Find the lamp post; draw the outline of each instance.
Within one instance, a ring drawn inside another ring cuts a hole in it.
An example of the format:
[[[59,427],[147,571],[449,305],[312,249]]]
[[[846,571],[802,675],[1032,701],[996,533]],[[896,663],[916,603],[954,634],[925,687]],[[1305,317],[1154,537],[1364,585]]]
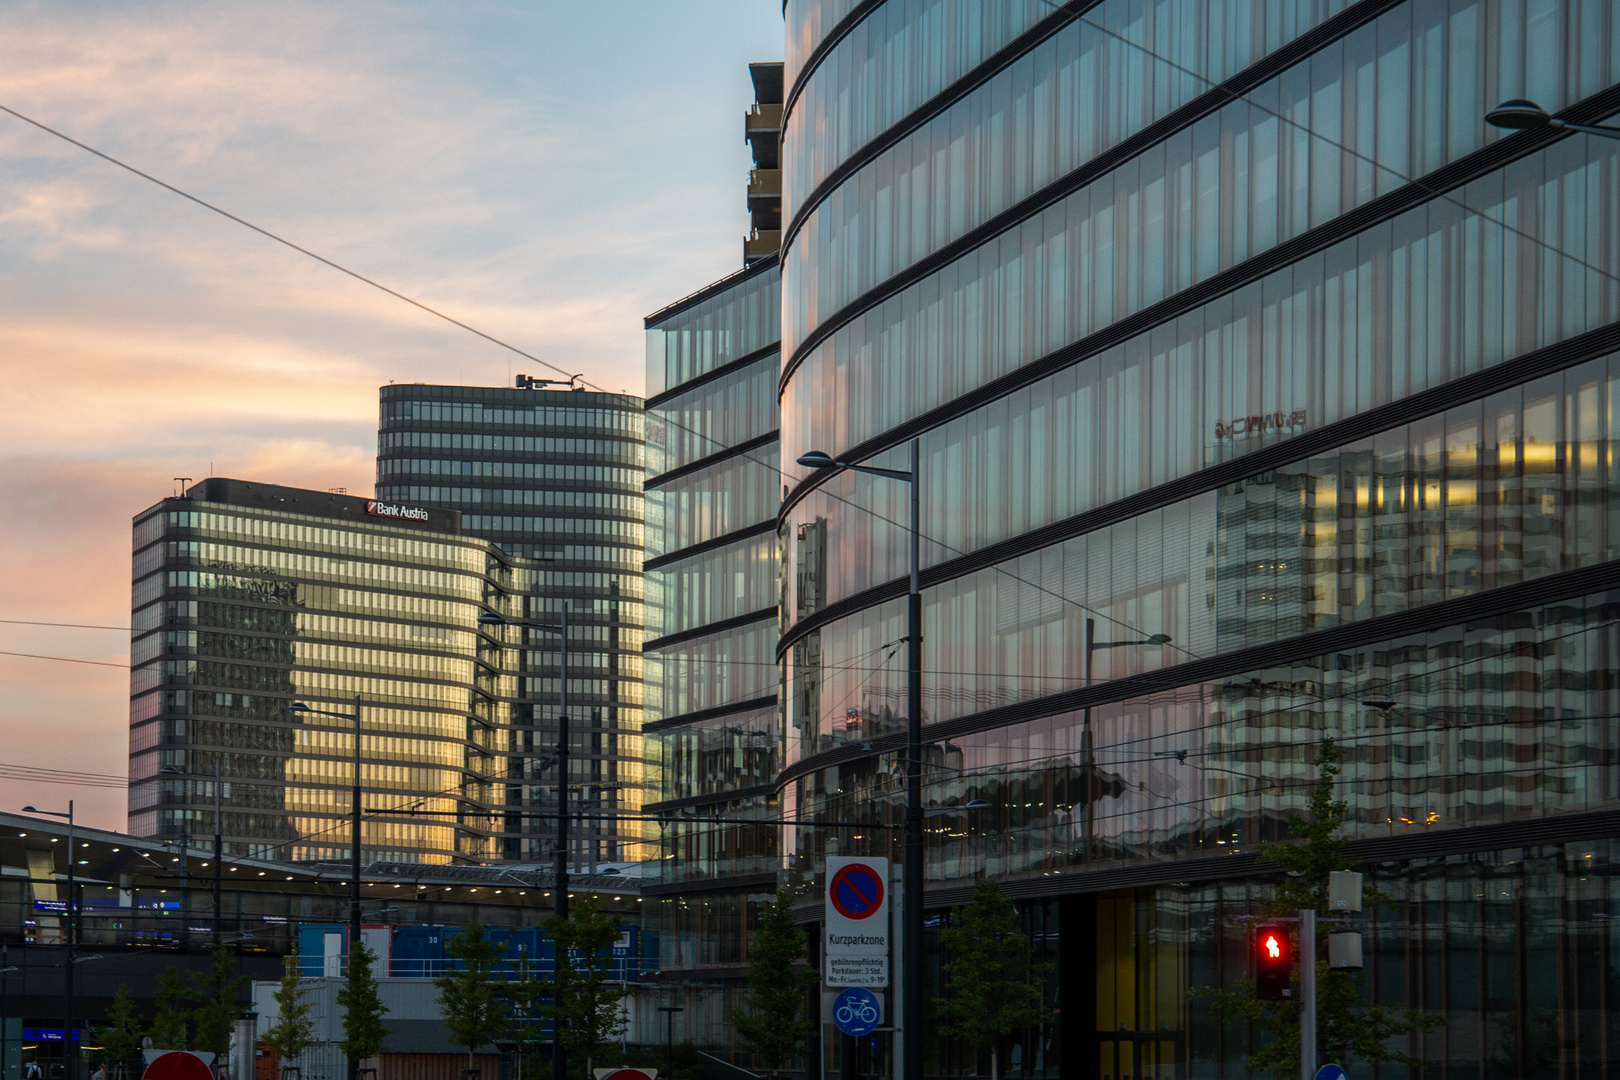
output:
[[[1095,774],[1094,748],[1091,717],[1091,707],[1088,703],[1082,710],[1081,763],[1084,776],[1082,788],[1082,861],[1087,864],[1091,862],[1094,826]],[[1107,642],[1095,641],[1095,618],[1088,617],[1085,622],[1084,684],[1089,689],[1093,681],[1093,657],[1097,650],[1140,645],[1164,645],[1171,641],[1170,635],[1156,634],[1144,639],[1135,639]]]
[[[556,762],[558,771],[557,816],[557,836],[554,854],[554,915],[559,920],[566,920],[569,914],[568,895],[568,803],[570,735],[567,697],[568,659],[567,651],[569,602],[565,599],[561,604],[560,621],[554,624],[533,620],[506,617],[494,612],[486,612],[478,616],[478,622],[486,626],[513,625],[558,634],[560,646],[559,711]],[[567,1055],[561,1036],[562,1020],[556,1016],[553,1020],[552,1054],[553,1080],[567,1080]]]
[[[922,789],[921,599],[920,590],[920,439],[911,440],[909,470],[897,470],[857,464],[815,450],[798,457],[798,464],[809,469],[839,468],[904,481],[910,485],[909,583],[907,613],[908,668],[907,697],[907,801],[904,825],[904,846],[902,915],[903,986],[901,1030],[904,1034],[900,1080],[923,1080],[924,889],[924,845]]]
[[[1614,139],[1620,139],[1620,128],[1574,122],[1553,116],[1536,103],[1526,99],[1512,99],[1503,102],[1486,113],[1485,118],[1490,125],[1504,130],[1532,130],[1547,127],[1554,127]]]
[[[212,902],[213,906],[212,934],[215,944],[219,942],[221,933],[222,907],[222,819],[221,814],[222,754],[217,752],[213,777],[214,790],[214,823]],[[189,780],[202,779],[175,766],[162,766],[159,773],[179,776]]]
[[[64,935],[65,953],[64,980],[63,1080],[74,1080],[75,1048],[72,1025],[74,990],[73,968],[74,964],[73,952],[76,924],[74,853],[74,801],[69,799],[67,812],[42,811],[31,805],[23,807],[23,811],[63,818],[67,820],[67,898],[65,910]]]
[[[357,694],[353,700],[354,745],[353,750],[350,913],[350,935],[349,954],[351,969],[354,951],[361,943],[361,890],[362,798],[360,773],[361,769],[361,698]],[[349,720],[349,714],[313,708],[303,702],[294,702],[288,707],[292,712],[323,715]],[[351,1056],[348,1060],[348,1080],[358,1080],[360,1060]],[[219,865],[216,860],[216,878]]]

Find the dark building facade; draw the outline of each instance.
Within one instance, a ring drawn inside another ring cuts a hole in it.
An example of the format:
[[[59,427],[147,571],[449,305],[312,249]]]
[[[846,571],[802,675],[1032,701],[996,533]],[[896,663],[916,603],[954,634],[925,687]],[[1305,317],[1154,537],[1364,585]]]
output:
[[[475,783],[495,749],[492,736],[516,690],[503,650],[475,621],[482,610],[502,607],[526,585],[522,566],[485,541],[463,536],[454,511],[212,477],[136,516],[134,526],[129,818],[132,834],[178,843],[212,844],[217,797],[226,854],[296,861],[341,860],[350,852],[350,791],[354,781],[354,700],[361,700],[360,784],[368,807],[411,807],[416,816],[368,816],[361,841],[363,858],[440,863],[478,855],[488,841]]]
[[[1607,938],[1620,826],[1620,473],[1620,143],[1553,128],[1506,134],[1484,122],[1496,102],[1521,96],[1588,123],[1620,111],[1620,7],[1462,0],[1097,3],[787,0],[781,271],[781,768],[774,786],[784,817],[874,828],[783,828],[786,884],[815,895],[826,855],[900,854],[904,664],[907,489],[893,480],[795,465],[811,449],[902,470],[909,441],[921,438],[924,678],[930,907],[948,908],[985,874],[1016,896],[1052,968],[1048,999],[1062,1018],[1013,1038],[1015,1076],[1240,1077],[1259,1036],[1188,993],[1246,976],[1245,928],[1276,880],[1254,856],[1304,808],[1321,739],[1337,742],[1350,852],[1393,900],[1367,916],[1366,1000],[1435,1011],[1446,1025],[1399,1046],[1442,1076],[1604,1076],[1616,1069],[1620,969]],[[929,1074],[988,1067],[955,1043],[927,1035]]]
[[[774,898],[781,852],[775,827],[716,824],[725,818],[766,819],[776,812],[775,780],[781,765],[775,650],[779,585],[776,518],[780,503],[775,386],[779,364],[779,273],[774,259],[763,260],[647,317],[648,377],[648,637],[645,654],[648,687],[646,739],[657,787],[648,810],[688,821],[660,826],[657,870],[643,870],[648,924],[659,931],[661,981],[689,1036],[702,1045],[730,1050],[731,1016],[744,988],[748,941],[760,905]]]
[[[569,605],[570,784],[582,816],[570,829],[572,857],[580,865],[643,859],[640,824],[616,814],[640,812],[644,783],[641,743],[643,586],[642,581],[644,450],[642,400],[622,395],[545,388],[544,382],[520,376],[517,388],[391,385],[382,388],[376,488],[378,498],[447,507],[459,513],[462,530],[529,564],[523,588],[515,589],[511,617],[556,623],[564,603]],[[513,627],[504,631],[517,659],[514,703],[491,732],[488,756],[480,761],[478,802],[491,808],[485,857],[530,861],[548,858],[556,825],[540,815],[555,808],[555,753],[561,658],[556,634]]]

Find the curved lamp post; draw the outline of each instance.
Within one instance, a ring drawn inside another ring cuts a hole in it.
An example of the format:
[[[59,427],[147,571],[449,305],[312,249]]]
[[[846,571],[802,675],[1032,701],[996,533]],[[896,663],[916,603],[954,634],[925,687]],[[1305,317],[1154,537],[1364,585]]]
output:
[[[1620,139],[1620,128],[1580,123],[1566,120],[1553,116],[1535,102],[1527,99],[1512,99],[1503,102],[1485,114],[1486,123],[1498,128],[1508,130],[1533,130],[1548,127],[1555,127],[1613,139]]]
[[[920,439],[910,442],[910,470],[897,470],[859,464],[815,450],[798,457],[798,465],[813,469],[844,469],[907,482],[910,486],[910,565],[907,613],[908,673],[907,712],[907,801],[904,829],[902,920],[903,963],[900,984],[903,988],[900,1032],[904,1035],[899,1080],[923,1080],[924,976],[923,949],[924,933],[924,814],[922,803],[921,601],[919,581],[920,545]]]

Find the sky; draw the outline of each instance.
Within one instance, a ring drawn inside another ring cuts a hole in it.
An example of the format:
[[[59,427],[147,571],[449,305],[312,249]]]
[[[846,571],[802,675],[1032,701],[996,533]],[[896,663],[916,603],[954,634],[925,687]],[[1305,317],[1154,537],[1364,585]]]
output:
[[[0,2],[0,103],[610,390],[644,392],[642,316],[740,267],[747,157],[741,118],[752,96],[746,63],[783,56],[780,0],[545,0],[440,3],[303,0]],[[12,117],[0,113],[0,621],[0,650],[96,662],[0,657],[0,764],[126,776],[131,517],[174,491],[173,477],[218,475],[368,495],[373,485],[378,386],[395,380],[509,386],[515,373],[546,371],[226,220]],[[89,826],[123,829],[126,797],[118,783],[79,787],[9,779],[0,784],[0,809],[74,807]],[[87,624],[112,630],[32,626],[26,622]]]

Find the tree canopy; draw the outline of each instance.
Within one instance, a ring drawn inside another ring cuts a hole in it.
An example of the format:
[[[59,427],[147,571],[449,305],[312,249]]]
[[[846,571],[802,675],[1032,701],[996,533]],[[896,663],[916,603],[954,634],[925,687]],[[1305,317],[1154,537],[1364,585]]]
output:
[[[733,1024],[740,1039],[759,1059],[767,1070],[775,1073],[799,1054],[816,1029],[806,1010],[806,997],[820,981],[816,970],[805,965],[807,935],[793,920],[788,894],[779,892],[773,902],[762,910],[762,922],[749,947],[749,1004],[733,1014]]]
[[[1015,1031],[1043,1022],[1051,1012],[1044,1004],[1042,981],[1046,969],[1033,964],[1031,943],[1019,926],[1016,908],[991,879],[977,881],[971,903],[955,912],[952,923],[940,933],[947,958],[944,967],[947,997],[936,1000],[945,1032],[977,1048],[991,1050],[991,1077],[998,1077],[1002,1042]]]

